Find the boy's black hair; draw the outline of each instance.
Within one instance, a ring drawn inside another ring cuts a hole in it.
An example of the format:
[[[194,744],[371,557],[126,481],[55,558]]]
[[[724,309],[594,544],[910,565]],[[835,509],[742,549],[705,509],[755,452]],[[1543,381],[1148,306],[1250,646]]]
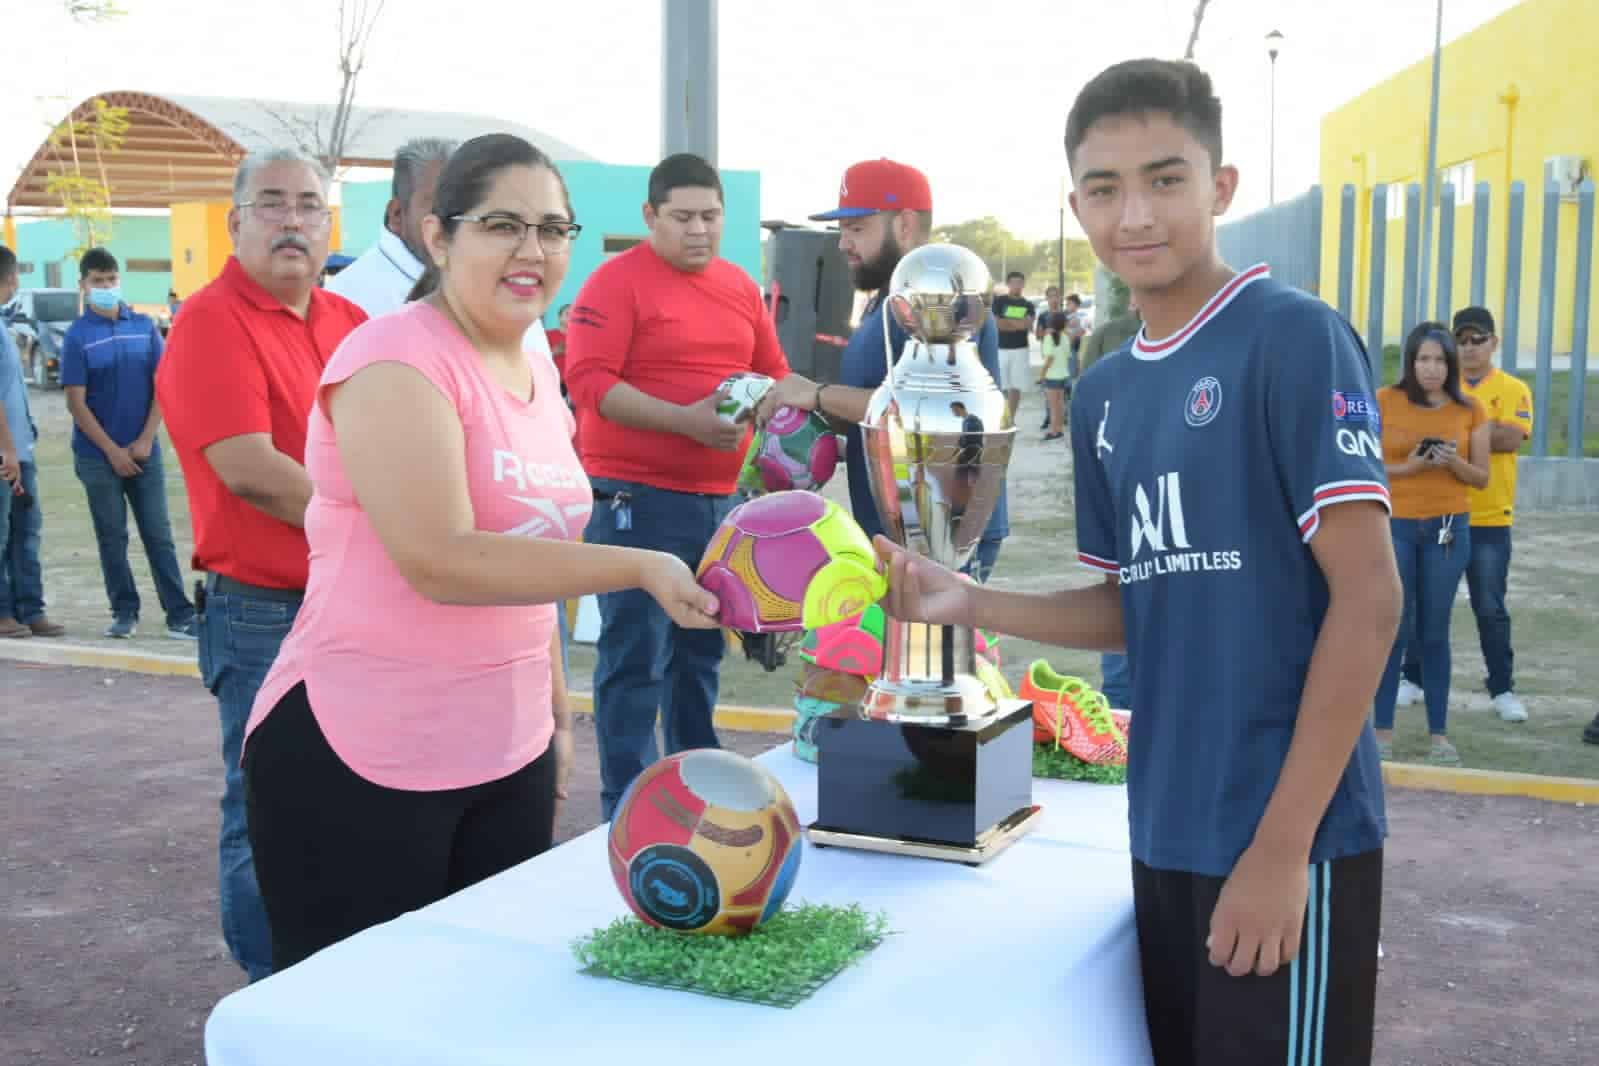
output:
[[[715,191],[720,202],[724,200],[723,187],[717,170],[701,157],[690,153],[680,153],[669,156],[660,162],[651,172],[648,183],[648,203],[657,210],[668,200],[673,189],[681,187],[711,188]]]
[[[1007,273],[1005,280],[1007,284],[1013,279],[1021,279],[1025,281],[1026,275],[1020,271],[1011,271]]]
[[[9,281],[13,273],[19,270],[17,256],[7,245],[0,244],[0,281]]]
[[[120,273],[119,265],[114,255],[104,248],[98,247],[86,251],[80,260],[80,280],[84,279],[92,272],[99,272]]]
[[[1069,165],[1075,167],[1075,155],[1093,124],[1107,118],[1164,113],[1192,134],[1209,153],[1213,169],[1223,164],[1222,109],[1209,76],[1192,62],[1155,59],[1138,59],[1115,64],[1094,77],[1079,93],[1068,116],[1064,141]]]

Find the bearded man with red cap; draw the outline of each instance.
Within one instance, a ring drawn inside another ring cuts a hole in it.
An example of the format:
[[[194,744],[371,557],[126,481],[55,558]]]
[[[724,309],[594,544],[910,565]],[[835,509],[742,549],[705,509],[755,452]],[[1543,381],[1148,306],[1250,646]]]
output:
[[[885,378],[889,361],[883,328],[884,299],[891,276],[905,254],[931,240],[933,224],[932,194],[926,176],[914,167],[886,159],[856,163],[846,171],[839,188],[838,207],[809,217],[815,221],[838,221],[840,234],[839,246],[848,261],[855,289],[871,294],[865,311],[842,354],[838,383],[818,383],[792,373],[768,394],[758,415],[765,419],[780,405],[818,411],[829,418],[848,439],[846,458],[852,515],[870,537],[884,531],[871,494],[859,422],[865,418],[869,397]],[[979,581],[987,581],[1008,531],[1007,496],[1003,491],[968,569]],[[989,315],[976,339],[983,364],[997,384],[1000,378],[997,326]],[[896,362],[909,336],[891,319],[888,336]]]

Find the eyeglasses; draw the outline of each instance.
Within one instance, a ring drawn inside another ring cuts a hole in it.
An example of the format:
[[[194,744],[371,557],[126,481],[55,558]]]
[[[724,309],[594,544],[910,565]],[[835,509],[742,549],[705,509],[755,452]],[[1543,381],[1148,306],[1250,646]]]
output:
[[[297,215],[303,222],[306,229],[316,231],[327,225],[331,218],[331,209],[323,204],[296,203],[286,200],[269,199],[239,202],[238,207],[252,209],[259,218],[270,224],[279,225],[285,222],[293,215]]]
[[[1462,333],[1456,335],[1456,341],[1461,346],[1476,346],[1488,343],[1492,339],[1491,335],[1475,333]]]
[[[540,247],[545,254],[554,256],[567,254],[581,231],[581,225],[567,221],[550,221],[531,223],[515,215],[507,213],[491,213],[487,215],[461,214],[450,216],[452,221],[466,221],[476,223],[487,237],[511,251],[515,251],[523,246],[530,230],[536,230]]]

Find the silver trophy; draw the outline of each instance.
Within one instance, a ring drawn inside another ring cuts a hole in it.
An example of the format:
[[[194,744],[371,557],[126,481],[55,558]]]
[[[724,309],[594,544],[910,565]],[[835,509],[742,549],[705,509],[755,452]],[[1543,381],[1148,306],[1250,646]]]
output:
[[[1032,716],[1029,702],[996,698],[977,677],[975,635],[969,628],[887,620],[883,667],[859,706],[841,706],[817,719],[818,818],[806,831],[812,843],[976,864],[987,862],[1036,825],[1039,808],[1032,801]],[[954,570],[964,565],[975,551],[1003,490],[1014,437],[1003,396],[982,364],[974,339],[989,312],[991,277],[981,258],[959,246],[934,243],[904,256],[890,281],[885,316],[892,315],[910,336],[896,362],[890,342],[888,375],[870,400],[862,429],[870,487],[887,535],[903,547]]]
[[[992,284],[988,268],[976,254],[954,244],[931,244],[906,254],[892,275],[885,306],[884,329],[887,336],[890,315],[911,337],[871,399],[862,428],[871,491],[887,535],[896,543],[953,570],[969,562],[1003,491],[1015,433],[1004,397],[981,362],[975,339],[988,314]],[[970,628],[893,622],[887,629],[883,672],[865,698],[864,709],[872,717],[929,724],[987,717],[1000,708],[976,675],[976,642]]]

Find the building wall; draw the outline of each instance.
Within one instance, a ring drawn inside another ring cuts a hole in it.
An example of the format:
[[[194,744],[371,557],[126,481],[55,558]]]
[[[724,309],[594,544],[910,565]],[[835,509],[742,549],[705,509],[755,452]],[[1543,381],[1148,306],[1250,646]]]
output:
[[[127,302],[134,305],[165,306],[172,275],[170,269],[133,269],[152,263],[169,264],[173,253],[168,219],[164,216],[134,216],[120,215],[113,218],[111,239],[106,245],[122,266],[121,285]],[[76,287],[78,282],[77,261],[67,257],[78,241],[75,230],[68,220],[55,219],[19,220],[16,227],[18,246],[15,250],[23,267],[20,284],[28,289],[48,287],[48,265],[58,264],[61,287]]]
[[[593,162],[564,162],[561,167],[582,232],[572,253],[567,275],[544,319],[553,328],[559,308],[573,301],[588,275],[612,254],[606,247],[618,248],[626,241],[643,239],[647,234],[642,216],[651,166],[627,166]],[[759,283],[762,277],[759,173],[752,171],[722,170],[726,218],[721,255],[741,267]],[[345,238],[339,250],[348,255],[360,255],[378,239],[390,189],[388,180],[345,184],[341,191]]]
[[[227,225],[229,203],[217,201],[174,204],[170,213],[170,241],[173,259],[173,273],[172,286],[182,299],[186,299],[220,273],[233,248]]]
[[[1437,163],[1440,170],[1470,164],[1472,181],[1492,184],[1485,297],[1491,309],[1502,314],[1505,279],[1508,188],[1512,181],[1524,181],[1527,193],[1522,258],[1520,349],[1529,351],[1537,335],[1543,207],[1546,158],[1558,155],[1581,156],[1592,167],[1599,158],[1599,126],[1591,118],[1599,93],[1599,65],[1593,64],[1592,43],[1599,38],[1599,5],[1589,0],[1528,0],[1446,47],[1442,53]],[[1431,55],[1327,115],[1322,121],[1320,177],[1324,200],[1321,276],[1336,285],[1341,187],[1350,182],[1357,190],[1355,305],[1354,321],[1364,326],[1370,280],[1371,191],[1379,183],[1391,183],[1390,196],[1404,197],[1403,183],[1424,184],[1431,85]],[[1555,351],[1570,351],[1577,207],[1570,201],[1560,206],[1560,253],[1554,277],[1556,308]],[[1399,340],[1406,222],[1401,214],[1387,222],[1387,281],[1384,307],[1386,340]],[[1456,206],[1452,302],[1458,307],[1469,299],[1473,217],[1470,203]]]

